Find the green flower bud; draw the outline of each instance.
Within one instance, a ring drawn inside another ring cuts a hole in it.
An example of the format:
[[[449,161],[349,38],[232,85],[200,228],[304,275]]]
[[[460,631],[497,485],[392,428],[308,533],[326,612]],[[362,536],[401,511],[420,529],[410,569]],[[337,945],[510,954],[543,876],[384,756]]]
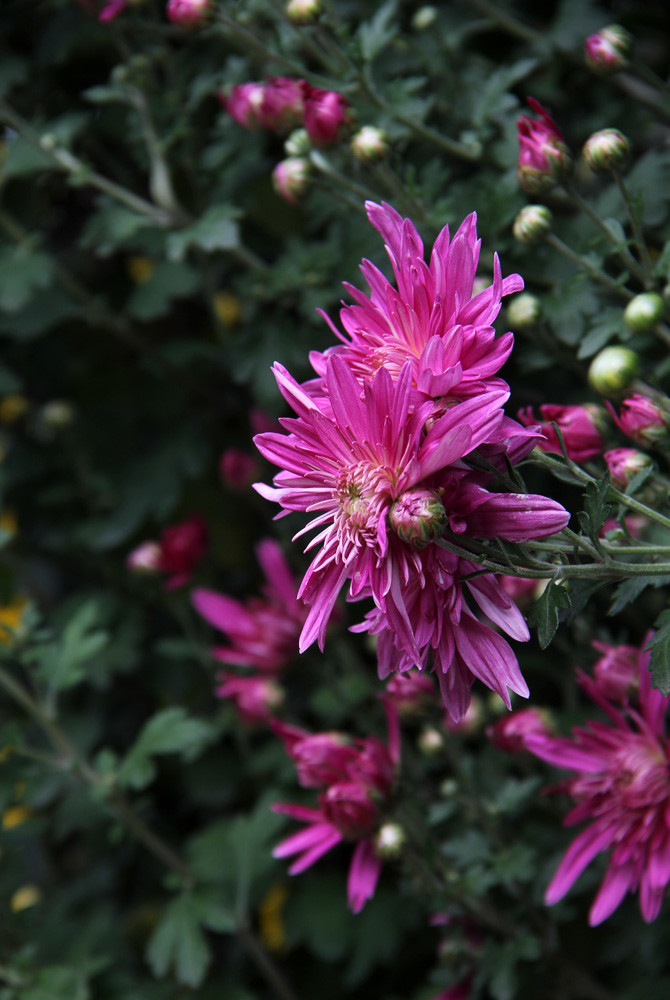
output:
[[[387,137],[384,131],[373,126],[363,126],[353,137],[350,144],[351,151],[355,159],[364,164],[370,164],[385,158],[388,153],[388,144]]]
[[[542,308],[540,300],[534,294],[523,292],[513,297],[508,304],[507,309],[508,320],[510,325],[513,329],[523,330],[533,328],[539,321],[542,314]]]
[[[414,31],[424,31],[431,27],[437,18],[437,9],[433,6],[426,5],[417,9],[413,15],[411,21],[411,26]]]
[[[603,28],[598,32],[588,37],[585,42],[584,55],[586,64],[597,73],[607,75],[622,69],[626,66],[632,45],[632,36],[624,28],[617,24],[612,24]]]
[[[290,157],[277,164],[272,175],[272,181],[275,191],[288,202],[296,204],[306,193],[309,186],[311,169],[309,161],[303,158],[295,157]]]
[[[662,319],[664,308],[664,300],[657,292],[645,292],[634,297],[627,305],[624,311],[624,321],[628,329],[634,333],[645,333],[652,329]]]
[[[590,136],[583,147],[582,154],[584,160],[590,169],[595,172],[607,171],[620,166],[628,159],[631,148],[630,142],[622,132],[614,128],[609,128],[597,132]]]
[[[442,502],[437,493],[427,489],[417,488],[404,493],[394,501],[389,510],[389,522],[391,527],[403,541],[421,548],[431,541],[441,536],[447,524],[447,515]]]
[[[551,231],[552,213],[546,206],[534,204],[523,207],[515,218],[513,226],[513,235],[523,245],[530,246],[539,242]]]
[[[639,375],[640,368],[638,355],[628,348],[621,346],[611,346],[605,348],[596,355],[589,368],[588,377],[589,384],[597,391],[605,396],[624,392]]]
[[[284,149],[288,157],[300,157],[307,156],[312,148],[312,144],[306,129],[299,128],[292,131],[284,143]]]
[[[286,16],[290,22],[298,26],[311,25],[317,21],[323,10],[323,5],[322,0],[289,0],[286,6],[285,11]]]
[[[406,843],[406,835],[404,829],[397,823],[388,822],[383,824],[378,831],[374,839],[374,850],[376,855],[384,860],[394,860],[400,856]]]
[[[418,748],[426,757],[433,757],[440,753],[444,745],[444,739],[443,735],[439,730],[432,727],[426,727],[420,733],[418,739]]]

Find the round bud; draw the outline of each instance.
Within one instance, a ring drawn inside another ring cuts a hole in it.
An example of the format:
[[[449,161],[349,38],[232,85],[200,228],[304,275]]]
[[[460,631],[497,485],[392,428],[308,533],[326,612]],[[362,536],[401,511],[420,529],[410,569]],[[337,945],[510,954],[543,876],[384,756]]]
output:
[[[286,6],[285,11],[286,16],[290,22],[298,26],[311,25],[317,21],[323,10],[323,5],[322,0],[289,0]]]
[[[435,756],[440,753],[444,745],[444,738],[442,733],[437,729],[430,727],[426,727],[420,733],[418,739],[418,748],[425,756],[430,757]]]
[[[388,152],[388,141],[384,131],[373,126],[364,126],[353,137],[350,144],[351,151],[355,159],[362,164],[370,164],[386,158]]]
[[[624,321],[628,329],[634,333],[644,333],[650,331],[661,320],[664,310],[664,300],[657,292],[645,292],[634,297],[627,305],[624,311]]]
[[[583,147],[582,154],[584,160],[590,169],[595,172],[601,172],[620,167],[629,157],[631,148],[630,142],[622,132],[614,128],[608,128],[599,131],[590,136]]]
[[[606,75],[618,71],[626,66],[632,45],[632,37],[629,32],[619,25],[614,24],[605,27],[587,38],[584,47],[584,56],[587,66],[599,74]]]
[[[301,157],[290,157],[277,164],[272,175],[272,180],[275,191],[283,198],[290,203],[297,203],[304,195],[309,187],[310,169],[309,161]]]
[[[394,501],[389,510],[389,522],[391,527],[403,541],[421,548],[431,541],[441,536],[447,524],[447,515],[439,495],[431,490],[417,488],[404,493]]]
[[[411,21],[411,26],[414,31],[424,31],[430,28],[436,21],[438,12],[434,6],[426,5],[417,9],[413,15]]]
[[[298,157],[307,156],[313,147],[308,132],[303,128],[298,128],[291,132],[284,143],[284,149],[288,157]]]
[[[603,457],[611,476],[613,483],[624,490],[633,478],[641,472],[653,466],[653,462],[649,455],[634,449],[622,447],[610,450],[604,453]]]
[[[378,831],[374,839],[374,850],[376,855],[384,860],[393,860],[399,857],[403,850],[406,840],[406,835],[404,830],[398,823],[388,822],[382,825]]]
[[[61,430],[67,428],[74,422],[76,414],[74,406],[66,400],[54,399],[44,404],[39,413],[39,419],[41,424],[45,427],[51,430]]]
[[[534,294],[524,292],[514,296],[508,304],[507,309],[508,320],[511,327],[515,329],[522,330],[529,329],[538,324],[542,314],[542,308],[540,300]]]
[[[534,204],[523,207],[515,218],[513,226],[513,236],[523,245],[530,246],[539,242],[550,232],[552,223],[552,213],[546,206]]]
[[[588,374],[588,382],[595,390],[603,395],[623,393],[639,375],[640,368],[638,355],[628,348],[621,346],[611,346],[605,348],[598,353],[591,363]]]

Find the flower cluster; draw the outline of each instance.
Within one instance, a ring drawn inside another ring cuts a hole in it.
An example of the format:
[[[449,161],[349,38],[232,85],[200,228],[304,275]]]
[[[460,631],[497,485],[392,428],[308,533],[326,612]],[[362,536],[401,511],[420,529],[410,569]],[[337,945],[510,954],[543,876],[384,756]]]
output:
[[[226,95],[220,94],[219,98],[224,108],[238,124],[250,130],[264,129],[282,134],[302,124],[314,145],[323,146],[337,142],[349,120],[349,104],[342,94],[313,87],[304,80],[286,77],[272,77],[262,82],[248,82],[231,87]]]
[[[267,722],[283,699],[283,692],[276,679],[297,652],[299,634],[306,617],[306,608],[296,599],[297,585],[279,545],[273,539],[263,539],[257,547],[257,557],[265,576],[261,597],[253,597],[241,602],[227,595],[203,588],[196,588],[191,595],[193,606],[202,617],[227,636],[228,644],[215,647],[211,652],[213,657],[221,662],[238,667],[253,668],[254,673],[242,675],[222,671],[218,675],[217,696],[230,699],[235,703],[241,719],[248,724]]]
[[[272,854],[278,859],[298,855],[289,869],[289,874],[299,874],[342,840],[356,842],[349,870],[347,893],[350,909],[357,914],[374,894],[383,861],[375,849],[375,835],[380,829],[383,808],[391,795],[400,759],[400,736],[396,711],[390,702],[385,702],[388,726],[388,745],[374,736],[352,741],[340,733],[311,734],[301,729],[278,722],[272,724],[296,766],[299,782],[305,788],[320,789],[318,808],[282,803],[274,804],[273,810],[305,823],[306,828],[279,843]]]
[[[522,641],[529,637],[522,614],[492,574],[477,574],[478,565],[438,544],[442,537],[523,541],[548,535],[565,527],[569,516],[562,506],[540,495],[492,492],[489,469],[522,459],[540,438],[537,429],[526,429],[503,413],[510,389],[496,374],[512,349],[512,333],[496,337],[492,324],[501,307],[502,296],[523,287],[518,274],[502,279],[498,256],[494,256],[494,283],[473,295],[480,248],[474,214],[467,217],[451,239],[447,226],[438,236],[427,265],[418,231],[389,205],[367,203],[368,218],[385,239],[397,282],[397,291],[371,262],[364,261],[361,269],[371,289],[370,297],[345,284],[356,303],[341,308],[342,333],[325,317],[341,344],[309,357],[317,376],[301,385],[278,363],[273,367],[278,386],[297,417],[280,421],[288,433],[257,434],[255,441],[262,454],[281,468],[272,487],[257,483],[258,492],[289,510],[312,514],[307,530],[318,531],[309,548],[319,547],[298,594],[310,607],[300,640],[301,652],[316,641],[323,648],[326,627],[341,588],[349,583],[349,601],[372,599],[374,607],[354,630],[376,634],[380,677],[416,666],[424,670],[432,659],[447,709],[456,722],[467,711],[473,677],[480,678],[510,705],[508,688],[526,697],[528,691],[511,648],[496,629]]]
[[[576,804],[566,818],[566,826],[588,821],[566,852],[547,889],[546,903],[555,904],[567,893],[582,872],[599,853],[609,852],[608,869],[589,913],[589,923],[596,926],[612,914],[627,893],[639,891],[640,910],[645,921],[652,921],[658,916],[666,887],[670,881],[670,745],[665,730],[670,699],[651,687],[648,652],[630,647],[612,647],[593,643],[602,654],[591,677],[579,675],[581,685],[591,700],[607,714],[608,722],[588,721],[584,727],[576,727],[569,738],[555,736],[539,722],[517,727],[517,734],[525,749],[553,765],[575,772],[555,789],[567,793]]]

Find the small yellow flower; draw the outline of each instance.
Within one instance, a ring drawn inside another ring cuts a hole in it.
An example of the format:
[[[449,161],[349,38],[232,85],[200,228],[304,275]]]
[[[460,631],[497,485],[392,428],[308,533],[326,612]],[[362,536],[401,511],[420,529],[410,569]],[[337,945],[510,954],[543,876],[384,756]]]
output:
[[[16,394],[10,394],[0,399],[0,422],[7,424],[13,423],[25,414],[30,406],[29,401],[23,396]]]
[[[284,906],[288,895],[288,889],[284,883],[276,883],[269,891],[260,904],[258,913],[259,921],[259,935],[266,948],[270,951],[276,952],[283,951],[286,946],[285,930],[281,915]]]
[[[16,516],[14,512],[10,510],[5,510],[0,515],[0,529],[13,537],[17,532],[18,528],[18,524]]]
[[[131,280],[136,284],[144,284],[150,279],[155,269],[155,262],[149,258],[144,256],[130,256],[125,263]]]
[[[5,810],[2,816],[2,828],[6,830],[16,828],[32,818],[33,812],[30,808],[22,805],[15,805]]]
[[[14,914],[40,903],[42,899],[42,893],[38,886],[30,883],[19,888],[12,896],[10,900],[10,909]]]
[[[214,294],[212,302],[214,311],[217,318],[223,325],[231,327],[237,325],[240,321],[242,314],[242,309],[240,300],[230,293],[224,291]]]
[[[20,631],[24,612],[28,601],[24,598],[19,598],[7,605],[0,606],[0,644],[8,645],[14,641],[15,634]]]

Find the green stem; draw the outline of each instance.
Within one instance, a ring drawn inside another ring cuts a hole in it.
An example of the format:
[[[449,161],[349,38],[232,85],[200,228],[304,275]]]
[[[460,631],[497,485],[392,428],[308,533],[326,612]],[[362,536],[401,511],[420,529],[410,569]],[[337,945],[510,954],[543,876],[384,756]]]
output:
[[[470,4],[482,12],[509,34],[529,43],[536,43],[542,40],[542,33],[531,28],[509,14],[498,9],[495,5],[484,0],[467,0]]]
[[[587,215],[607,241],[614,246],[617,254],[635,277],[646,287],[648,276],[629,250],[618,245],[618,241],[616,237],[590,205],[580,194],[573,185],[565,183],[564,187],[569,196],[581,211]]]
[[[55,165],[83,184],[89,185],[104,193],[125,206],[151,219],[154,225],[161,228],[170,228],[183,225],[185,220],[164,208],[146,200],[92,169],[85,163],[69,151],[58,146],[50,135],[42,135],[4,101],[0,101],[0,118],[18,132],[27,142],[39,149],[53,161]]]
[[[619,170],[614,168],[611,172],[623,200],[630,222],[634,240],[646,275],[645,288],[653,287],[652,264],[641,227],[640,221],[632,203],[627,187]]]
[[[553,248],[577,265],[578,269],[583,269],[592,277],[620,297],[629,300],[633,298],[635,293],[619,283],[590,261],[572,249],[553,233],[545,235],[545,241]]]
[[[363,201],[376,199],[377,195],[369,189],[362,186],[351,180],[335,168],[325,156],[320,151],[312,150],[309,155],[310,161],[316,169],[339,184],[347,190],[350,191]]]

